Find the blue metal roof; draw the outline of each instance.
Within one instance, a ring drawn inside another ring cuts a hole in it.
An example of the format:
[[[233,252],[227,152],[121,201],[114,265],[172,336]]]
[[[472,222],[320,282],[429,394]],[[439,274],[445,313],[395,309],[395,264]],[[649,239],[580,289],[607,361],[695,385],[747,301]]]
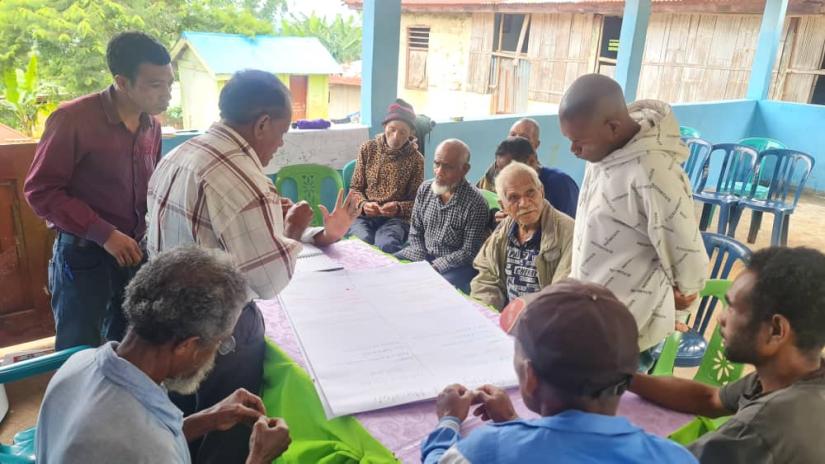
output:
[[[192,32],[184,32],[180,40],[174,48],[176,57],[186,43],[192,47],[197,55],[214,75],[228,75],[240,70],[255,68],[275,73],[292,74],[334,74],[342,72],[341,67],[322,43],[316,37],[289,37],[257,36],[253,38],[244,35],[220,33]]]

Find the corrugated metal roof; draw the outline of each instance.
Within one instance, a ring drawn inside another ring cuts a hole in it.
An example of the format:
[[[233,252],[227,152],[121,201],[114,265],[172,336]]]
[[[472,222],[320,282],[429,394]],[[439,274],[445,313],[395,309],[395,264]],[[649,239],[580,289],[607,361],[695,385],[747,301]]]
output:
[[[254,68],[274,73],[291,74],[333,74],[342,72],[341,67],[322,43],[316,37],[287,37],[257,36],[253,38],[235,34],[194,32],[184,32],[180,40],[173,49],[173,56],[177,57],[185,45],[189,45],[213,75],[229,75],[240,70]]]

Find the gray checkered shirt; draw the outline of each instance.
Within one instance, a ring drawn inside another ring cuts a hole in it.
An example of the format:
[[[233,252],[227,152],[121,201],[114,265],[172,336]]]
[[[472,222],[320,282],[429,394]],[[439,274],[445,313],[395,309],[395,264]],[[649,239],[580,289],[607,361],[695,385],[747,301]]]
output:
[[[441,273],[465,265],[471,264],[487,235],[487,224],[490,217],[487,202],[479,191],[465,180],[460,183],[447,204],[442,204],[440,197],[431,191],[432,179],[422,183],[417,192],[411,218],[408,245],[395,256],[412,261],[429,261],[435,270]]]

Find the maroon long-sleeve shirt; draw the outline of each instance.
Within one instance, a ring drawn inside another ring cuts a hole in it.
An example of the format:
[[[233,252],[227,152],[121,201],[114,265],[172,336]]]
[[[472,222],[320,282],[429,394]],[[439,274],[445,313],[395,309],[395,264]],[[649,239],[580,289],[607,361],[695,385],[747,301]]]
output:
[[[103,245],[115,228],[139,241],[146,231],[147,190],[150,177],[160,157],[161,143],[161,125],[150,115],[142,113],[138,130],[134,133],[128,130],[118,114],[114,101],[114,86],[99,93],[91,94],[63,104],[49,116],[24,186],[24,193],[33,210],[53,227]]]

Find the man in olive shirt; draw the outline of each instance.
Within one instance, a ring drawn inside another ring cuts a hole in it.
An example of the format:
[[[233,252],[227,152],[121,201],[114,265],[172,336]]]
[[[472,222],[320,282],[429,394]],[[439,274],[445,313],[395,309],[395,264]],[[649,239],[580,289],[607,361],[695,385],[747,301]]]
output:
[[[756,252],[746,270],[735,280],[726,297],[730,305],[719,317],[726,355],[730,361],[753,364],[757,371],[719,389],[688,380],[671,377],[654,377],[636,374],[630,390],[645,398],[668,408],[709,417],[734,416],[717,430],[703,436],[687,447],[703,463],[773,463],[796,464],[825,462],[825,368],[822,357],[825,334],[825,255],[813,249],[776,247]]]

